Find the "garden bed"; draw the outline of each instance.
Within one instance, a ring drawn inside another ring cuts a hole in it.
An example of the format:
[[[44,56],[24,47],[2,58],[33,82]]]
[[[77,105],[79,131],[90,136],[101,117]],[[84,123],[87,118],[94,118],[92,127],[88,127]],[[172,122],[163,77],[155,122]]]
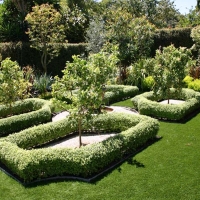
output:
[[[160,119],[178,121],[184,119],[184,118],[200,108],[200,93],[194,91],[190,89],[183,89],[180,95],[178,97],[177,95],[175,91],[176,90],[170,89],[171,94],[170,99],[173,100],[177,100],[182,102],[182,103],[174,105],[174,104],[159,103],[163,101],[162,97],[157,96],[154,96],[153,92],[146,92],[140,95],[138,95],[131,99],[132,102],[134,107],[138,110],[140,114],[149,116],[154,117]]]
[[[103,141],[98,143],[85,146],[76,149],[64,148],[51,148],[31,149],[36,146],[44,144],[48,142],[72,133],[74,131],[78,128],[72,126],[68,118],[62,120],[57,122],[53,122],[27,129],[18,133],[10,135],[8,137],[0,139],[0,162],[10,170],[14,174],[21,179],[23,183],[28,183],[53,177],[72,176],[86,178],[99,174],[103,170],[112,163],[116,163],[120,161],[128,155],[135,153],[137,149],[146,143],[147,141],[156,137],[159,128],[159,124],[157,120],[148,117],[135,115],[112,113],[108,114],[103,114],[96,117],[91,121],[93,131],[118,132],[118,134]],[[85,129],[91,128],[91,126],[89,127],[85,123]]]
[[[45,123],[51,120],[52,107],[50,102],[40,99],[35,98],[32,98],[21,101],[18,101],[14,104],[12,108],[12,112],[13,116],[7,117],[11,109],[3,105],[0,105],[0,118],[1,116],[0,123],[0,136],[4,136],[14,132],[17,132],[26,128],[43,123]]]

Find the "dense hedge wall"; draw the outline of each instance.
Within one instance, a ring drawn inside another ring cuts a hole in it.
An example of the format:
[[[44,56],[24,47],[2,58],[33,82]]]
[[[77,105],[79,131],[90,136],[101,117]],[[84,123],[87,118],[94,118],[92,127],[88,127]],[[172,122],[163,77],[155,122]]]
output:
[[[175,28],[171,29],[158,29],[154,37],[154,46],[152,49],[152,55],[153,57],[155,55],[155,51],[161,46],[162,48],[168,46],[172,44],[177,48],[181,46],[184,47],[191,48],[194,43],[190,35],[191,33],[191,29],[193,28]]]
[[[25,182],[29,182],[49,177],[67,175],[87,177],[100,171],[111,163],[119,160],[127,154],[135,152],[137,148],[145,143],[150,139],[155,137],[158,131],[159,127],[158,121],[149,117],[118,113],[114,113],[110,114],[103,114],[96,117],[91,122],[94,130],[104,129],[104,130],[112,132],[119,131],[120,133],[102,142],[81,147],[76,149],[64,148],[46,148],[29,150],[25,150],[37,144],[43,143],[45,140],[48,141],[59,136],[63,136],[64,132],[67,134],[77,127],[71,127],[68,121],[68,118],[58,122],[54,122],[38,126],[41,128],[34,127],[12,135],[6,138],[0,139],[0,161],[10,169],[13,173],[18,175]],[[27,142],[33,140],[35,141],[32,143]]]
[[[112,103],[133,97],[138,94],[139,90],[138,87],[134,86],[117,85],[106,85],[106,88],[105,92],[106,90],[104,97],[104,102],[107,106],[108,105]]]
[[[11,60],[16,61],[18,62],[21,67],[27,66],[29,65],[36,68],[36,70],[42,69],[41,64],[41,57],[40,52],[33,48],[30,48],[30,43],[25,43],[20,42],[16,43],[0,43],[0,54],[2,55],[2,59],[4,59],[7,57],[11,57]],[[75,55],[86,55],[86,44],[84,43],[74,44],[70,44],[66,43],[68,44],[63,44],[63,46],[58,57],[55,57],[48,66],[48,74],[57,75],[61,75],[61,70],[63,70],[66,64],[66,61],[72,61],[72,56]]]
[[[162,119],[173,120],[180,120],[195,110],[200,108],[200,93],[194,91],[190,89],[183,89],[181,94],[180,96],[176,96],[175,90],[172,89],[170,99],[185,100],[185,102],[177,105],[165,104],[161,104],[157,101],[159,101],[163,99],[160,97],[155,97],[152,92],[147,92],[140,95],[138,95],[131,99],[135,108],[138,109],[139,113],[145,115],[154,117]]]
[[[0,105],[0,136],[9,134],[15,132],[16,132],[34,125],[47,122],[51,120],[51,111],[53,108],[50,103],[51,102],[43,100],[41,99],[32,98],[28,99],[24,99],[26,100],[16,102],[13,106],[12,109],[13,116],[7,117],[10,112],[10,108],[7,107],[3,105]]]

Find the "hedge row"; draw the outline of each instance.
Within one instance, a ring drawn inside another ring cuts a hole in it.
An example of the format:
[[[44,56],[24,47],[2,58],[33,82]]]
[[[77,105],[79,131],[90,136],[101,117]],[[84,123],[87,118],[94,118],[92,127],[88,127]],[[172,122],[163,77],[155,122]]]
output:
[[[181,95],[177,97],[177,93],[175,93],[175,90],[171,89],[171,94],[170,99],[184,100],[186,102],[179,104],[175,105],[169,104],[161,104],[157,101],[159,101],[163,99],[160,97],[155,97],[152,92],[147,92],[143,94],[137,96],[131,99],[135,108],[138,109],[139,113],[145,115],[155,117],[160,119],[175,120],[180,120],[195,110],[200,108],[200,93],[194,91],[190,89],[183,89]]]
[[[25,43],[19,42],[17,43],[0,43],[0,54],[2,55],[2,59],[9,57],[13,60],[18,62],[21,67],[28,66],[28,65],[33,67],[37,70],[42,70],[40,58],[41,57],[40,52],[33,48],[31,48],[29,43]],[[72,56],[75,55],[86,55],[86,46],[88,46],[84,43],[74,44],[64,43],[59,54],[59,56],[54,58],[48,66],[48,74],[50,74],[53,76],[58,75],[62,75],[61,72],[64,68],[66,66],[66,62],[68,61],[72,62]]]
[[[50,104],[49,101],[42,100],[42,99],[41,99],[32,98],[21,101],[19,101],[14,104],[12,108],[12,113],[16,115],[14,115],[9,117],[6,117],[10,112],[10,108],[7,107],[3,105],[0,106],[0,117],[2,117],[0,120],[0,136],[5,135],[7,135],[14,132],[17,132],[24,129],[34,125],[38,125],[38,124],[47,122],[51,120],[51,110],[53,109]]]
[[[26,141],[34,139],[34,134],[39,144],[42,137],[48,140],[50,136],[52,138],[57,138],[60,133],[62,137],[65,128],[66,133],[72,131],[75,127],[71,128],[67,118],[59,122],[54,122],[41,126],[40,131],[36,126],[24,134],[21,132],[14,135],[16,136],[6,138],[0,140],[0,161],[10,169],[13,173],[18,175],[25,182],[29,182],[48,177],[68,175],[88,177],[100,171],[111,163],[119,160],[124,156],[135,151],[140,146],[145,143],[150,139],[155,137],[159,128],[159,124],[157,120],[148,117],[117,113],[100,115],[92,120],[93,129],[104,129],[111,132],[118,130],[120,133],[102,142],[85,146],[77,149],[63,148],[47,148],[27,150],[21,148],[24,139],[24,147],[27,148],[35,144],[28,144]],[[61,123],[63,127],[63,131],[58,130]],[[50,128],[52,131],[54,126],[55,130],[51,134]],[[26,135],[31,135],[28,140]]]
[[[154,46],[152,49],[152,56],[154,56],[157,49],[159,49],[160,45],[162,47],[170,46],[168,45],[175,44],[173,45],[177,48],[181,46],[184,47],[191,48],[194,43],[190,35],[191,33],[191,29],[193,28],[175,28],[171,29],[158,29],[154,37]]]
[[[104,103],[107,105],[126,99],[133,97],[138,94],[139,90],[138,87],[134,86],[117,85],[106,85],[106,91],[104,97]]]

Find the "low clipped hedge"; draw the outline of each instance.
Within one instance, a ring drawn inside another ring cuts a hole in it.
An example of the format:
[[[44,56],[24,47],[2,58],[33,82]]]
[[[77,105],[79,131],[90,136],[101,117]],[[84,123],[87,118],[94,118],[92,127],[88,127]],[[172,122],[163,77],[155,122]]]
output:
[[[38,124],[47,122],[51,120],[51,109],[53,109],[50,104],[49,101],[41,100],[43,99],[29,98],[31,99],[26,99],[22,101],[18,101],[13,105],[12,109],[12,113],[13,115],[9,117],[7,117],[10,113],[10,108],[4,105],[0,105],[0,136],[7,135],[11,133],[20,131],[34,125],[38,125]]]
[[[105,93],[104,98],[104,103],[107,105],[120,101],[126,99],[133,97],[138,94],[139,90],[137,86],[133,86],[119,85],[106,85]]]
[[[70,126],[69,118],[67,118],[57,122],[53,122],[28,129],[1,139],[0,140],[0,162],[10,169],[13,173],[20,177],[25,183],[50,177],[68,175],[85,177],[89,177],[89,176],[99,172],[104,168],[113,162],[118,161],[127,154],[135,152],[137,148],[145,143],[150,139],[155,137],[159,128],[159,124],[157,120],[145,116],[118,113],[102,114],[93,118],[91,122],[93,130],[101,130],[113,132],[117,131],[120,133],[101,142],[81,147],[76,149],[64,148],[44,148],[27,150],[32,147],[65,135],[77,130],[77,127]],[[84,128],[89,128],[86,124]]]
[[[140,95],[138,95],[131,99],[132,102],[134,107],[135,108],[140,112],[138,113],[145,115],[150,116],[161,119],[172,120],[180,120],[187,116],[187,115],[200,108],[200,93],[190,89],[183,89],[181,94],[178,97],[177,95],[175,91],[176,90],[171,89],[171,94],[170,99],[182,100],[186,101],[184,103],[175,105],[167,104],[160,104],[158,101],[162,100],[162,98],[158,96],[156,98],[151,90],[151,92],[147,92]]]

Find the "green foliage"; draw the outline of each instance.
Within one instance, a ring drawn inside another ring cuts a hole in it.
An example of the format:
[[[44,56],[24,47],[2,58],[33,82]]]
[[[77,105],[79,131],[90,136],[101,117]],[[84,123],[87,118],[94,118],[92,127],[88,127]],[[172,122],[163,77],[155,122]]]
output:
[[[62,24],[64,25],[64,29],[67,40],[71,43],[75,43],[84,42],[85,40],[85,34],[87,21],[86,15],[82,9],[77,5],[75,5],[71,7],[67,6],[62,6],[61,10],[62,20]]]
[[[29,127],[50,121],[51,119],[51,110],[53,110],[53,108],[49,102],[44,100],[38,99],[25,99],[27,100],[19,101],[15,102],[13,105],[12,112],[16,115],[9,117],[7,117],[9,113],[9,107],[2,105],[0,107],[0,135],[5,135],[22,130]]]
[[[145,78],[144,79],[142,83],[144,92],[145,91],[149,91],[152,90],[153,86],[154,86],[155,82],[152,76],[149,76]]]
[[[180,47],[184,47],[191,48],[194,42],[192,40],[191,35],[190,37],[191,32],[191,28],[189,27],[186,28],[180,28],[166,29],[168,28],[162,29],[157,29],[154,38],[154,47],[152,50],[152,56],[155,56],[155,51],[161,47],[166,47],[172,44],[177,48]]]
[[[200,92],[200,80],[198,79],[196,79],[188,83],[188,88],[192,89],[196,91]]]
[[[187,75],[183,80],[183,81],[186,86],[187,88],[189,84],[194,80],[193,77]]]
[[[30,43],[25,43],[20,42],[16,43],[0,43],[0,52],[2,55],[3,60],[7,57],[11,57],[12,60],[16,60],[20,65],[21,66],[32,66],[37,71],[41,71],[41,68],[38,67],[42,65],[41,64],[40,59],[37,58],[40,57],[40,53],[37,49],[30,48]],[[75,55],[86,55],[86,48],[87,44],[83,43],[75,44],[63,43],[59,54],[56,58],[55,56],[48,66],[48,70],[52,75],[53,76],[59,75],[60,76],[62,75],[61,72],[64,68],[66,64],[66,61],[72,61],[72,56]]]
[[[107,31],[108,29],[107,38],[108,40],[119,45],[119,53],[118,57],[120,61],[119,68],[119,83],[123,83],[124,81],[127,77],[127,67],[132,63],[137,61],[142,58],[146,58],[146,57],[150,56],[151,51],[151,47],[153,43],[153,39],[155,31],[155,26],[154,26],[148,22],[148,20],[144,17],[132,19],[132,17],[129,13],[125,13],[124,14],[123,9],[118,9],[119,13],[114,10],[112,12],[112,18],[108,19],[107,22]]]
[[[25,19],[27,20],[29,26],[27,34],[29,35],[30,41],[32,43],[32,47],[42,52],[41,58],[41,62],[44,72],[47,73],[47,65],[51,62],[52,58],[58,56],[58,54],[61,48],[61,42],[64,42],[64,27],[61,23],[61,17],[60,13],[55,10],[52,5],[44,4],[40,5],[42,6],[36,6],[32,7],[33,11],[27,15]]]
[[[29,82],[24,79],[23,72],[17,63],[12,61],[8,58],[1,62],[0,69],[0,94],[1,92],[0,99],[0,104],[5,104],[10,107],[10,114],[12,114],[12,104],[16,101],[20,99],[24,99],[28,97],[30,95],[27,93],[27,89],[29,86]]]
[[[111,54],[102,51],[96,54],[91,54],[87,60],[82,59],[78,56],[73,56],[73,63],[67,63],[66,69],[62,71],[64,74],[62,78],[55,77],[55,82],[52,86],[53,91],[52,92],[53,97],[57,99],[62,99],[63,94],[66,93],[67,97],[72,103],[71,115],[70,116],[75,119],[73,123],[78,123],[79,130],[79,134],[80,146],[82,145],[81,143],[82,121],[86,118],[90,118],[95,109],[99,109],[102,103],[104,93],[103,86],[113,73],[115,69],[117,61],[118,61],[116,56],[117,50],[115,46]],[[77,90],[76,94],[72,94],[74,89],[78,89]]]
[[[97,173],[113,162],[119,161],[122,157],[137,150],[137,148],[156,136],[159,128],[159,121],[143,116],[130,115],[119,113],[112,114],[100,115],[92,120],[91,122],[95,130],[100,130],[115,132],[117,129],[120,133],[100,143],[90,145],[77,149],[67,149],[69,148],[59,149],[45,148],[28,151],[19,147],[29,148],[33,145],[40,144],[48,140],[59,137],[58,135],[62,136],[65,130],[68,132],[73,130],[69,125],[69,119],[65,119],[59,122],[50,123],[19,132],[19,133],[8,136],[8,137],[0,140],[0,156],[1,162],[5,164],[8,168],[20,177],[24,182],[28,182],[48,177],[56,176],[60,176],[65,174],[77,176],[87,177],[96,173]],[[55,135],[51,133],[53,131]]]
[[[177,105],[165,104],[161,104],[157,101],[162,100],[161,96],[157,97],[152,93],[154,92],[147,92],[143,94],[137,96],[131,99],[135,108],[137,108],[140,114],[146,115],[154,117],[161,119],[174,120],[180,120],[187,116],[189,114],[200,108],[200,93],[194,91],[190,89],[182,89],[182,90],[181,94],[177,94],[176,90],[172,89],[171,89],[169,98],[176,99],[181,99],[186,101],[182,103]]]
[[[45,95],[46,92],[51,90],[51,86],[53,82],[53,78],[49,75],[45,74],[41,75],[36,75],[34,79],[33,87],[36,91],[37,92],[42,95]]]
[[[145,78],[152,75],[153,70],[154,66],[154,59],[139,59],[139,60],[131,65],[128,70],[128,75],[127,82],[128,84],[137,86],[139,89],[143,91],[145,88],[143,87],[143,83]]]
[[[179,18],[178,26],[183,27],[194,27],[200,24],[200,16],[199,9],[195,8],[196,9],[190,9],[188,14],[183,15],[182,14]]]
[[[103,100],[106,105],[109,105],[118,101],[119,101],[130,98],[134,96],[138,93],[139,89],[135,86],[131,86],[117,85],[106,85],[106,88],[104,98]]]
[[[181,48],[177,49],[173,46],[175,45],[170,45],[170,46],[163,48],[163,51],[159,50],[156,51],[155,61],[155,65],[153,73],[153,78],[155,82],[153,90],[155,95],[161,95],[164,99],[169,99],[170,93],[170,89],[171,87],[175,88],[178,93],[180,93],[183,86],[183,80],[186,74],[186,71],[188,68],[192,63],[193,62],[191,58],[191,51],[185,48]]]

